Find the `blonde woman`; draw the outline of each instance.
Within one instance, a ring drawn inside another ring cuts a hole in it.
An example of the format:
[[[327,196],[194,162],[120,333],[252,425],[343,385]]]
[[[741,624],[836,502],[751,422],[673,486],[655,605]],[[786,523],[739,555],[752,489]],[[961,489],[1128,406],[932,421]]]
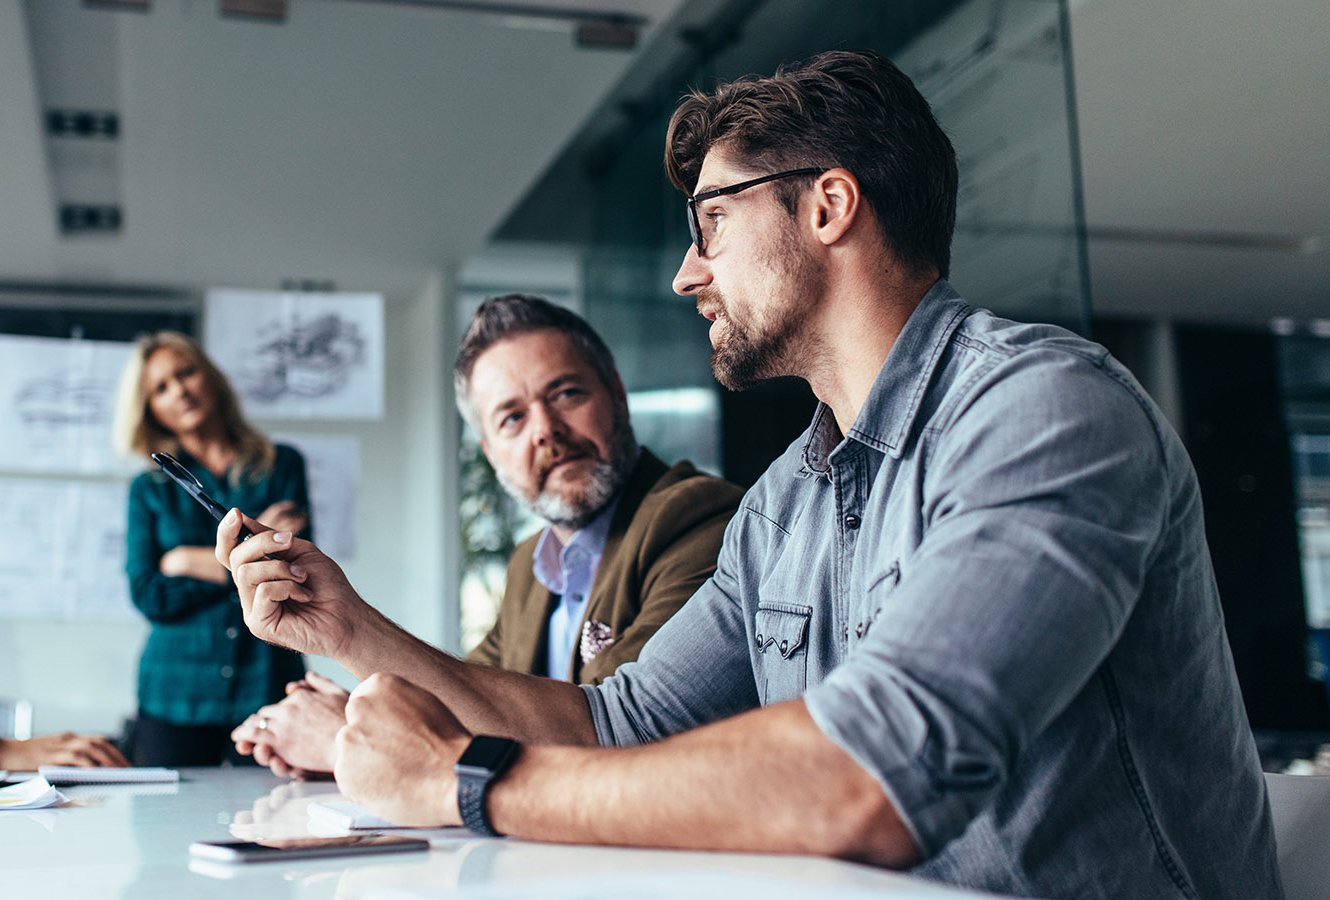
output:
[[[137,718],[131,752],[136,765],[215,765],[232,756],[231,728],[255,708],[282,698],[285,684],[304,676],[301,656],[259,641],[245,627],[237,594],[228,572],[214,559],[215,523],[207,512],[155,468],[136,477],[130,488],[126,563],[132,601],[152,625],[139,666]],[[225,507],[238,507],[274,529],[311,536],[304,460],[294,448],[273,444],[244,419],[234,390],[196,342],[181,333],[161,332],[140,339],[122,377],[115,427],[116,441],[122,453],[144,456],[161,450],[172,454],[194,473],[210,495]]]

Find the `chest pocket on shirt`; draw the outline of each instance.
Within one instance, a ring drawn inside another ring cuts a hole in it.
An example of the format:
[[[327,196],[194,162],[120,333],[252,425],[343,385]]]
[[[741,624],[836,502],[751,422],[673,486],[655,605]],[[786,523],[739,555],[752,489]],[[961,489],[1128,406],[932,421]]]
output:
[[[758,678],[761,700],[763,705],[801,697],[806,687],[807,665],[806,649],[811,607],[799,605],[760,601],[756,616],[754,637],[757,650]]]

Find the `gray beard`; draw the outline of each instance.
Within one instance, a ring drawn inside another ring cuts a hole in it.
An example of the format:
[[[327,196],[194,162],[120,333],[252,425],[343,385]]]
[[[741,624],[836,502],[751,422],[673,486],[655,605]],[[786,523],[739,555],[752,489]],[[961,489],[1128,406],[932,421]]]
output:
[[[611,463],[597,462],[588,477],[587,486],[581,501],[575,504],[554,491],[543,491],[527,504],[529,509],[538,516],[554,524],[576,531],[588,524],[610,501],[617,493],[626,477],[621,477],[619,472]]]

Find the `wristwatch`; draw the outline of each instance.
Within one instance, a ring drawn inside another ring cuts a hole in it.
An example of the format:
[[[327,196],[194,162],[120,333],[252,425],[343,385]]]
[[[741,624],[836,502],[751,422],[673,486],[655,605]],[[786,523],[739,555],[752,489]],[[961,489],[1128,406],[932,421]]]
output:
[[[475,735],[453,768],[457,778],[457,802],[463,824],[474,833],[489,836],[501,836],[490,823],[485,806],[486,797],[490,784],[504,773],[517,757],[521,744],[508,738],[485,735]]]

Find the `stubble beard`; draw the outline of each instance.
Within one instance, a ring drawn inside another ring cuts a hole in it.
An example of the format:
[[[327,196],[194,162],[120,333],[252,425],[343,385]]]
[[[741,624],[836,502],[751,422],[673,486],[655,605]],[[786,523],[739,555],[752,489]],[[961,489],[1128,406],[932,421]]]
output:
[[[745,390],[765,380],[783,376],[803,374],[805,349],[795,345],[814,308],[812,292],[821,289],[823,266],[794,241],[791,235],[783,233],[766,260],[781,285],[782,297],[777,302],[767,322],[745,323],[730,317],[723,294],[712,285],[701,289],[697,294],[698,304],[713,307],[725,316],[729,331],[719,337],[713,350],[712,365],[714,375],[720,384],[730,390]]]
[[[580,490],[574,488],[571,496],[544,486],[532,497],[496,467],[496,474],[501,485],[508,494],[538,517],[552,524],[575,531],[589,524],[614,498],[626,482],[637,460],[638,448],[626,407],[616,403],[608,460],[597,459]],[[563,445],[568,449],[595,452],[593,445]]]

